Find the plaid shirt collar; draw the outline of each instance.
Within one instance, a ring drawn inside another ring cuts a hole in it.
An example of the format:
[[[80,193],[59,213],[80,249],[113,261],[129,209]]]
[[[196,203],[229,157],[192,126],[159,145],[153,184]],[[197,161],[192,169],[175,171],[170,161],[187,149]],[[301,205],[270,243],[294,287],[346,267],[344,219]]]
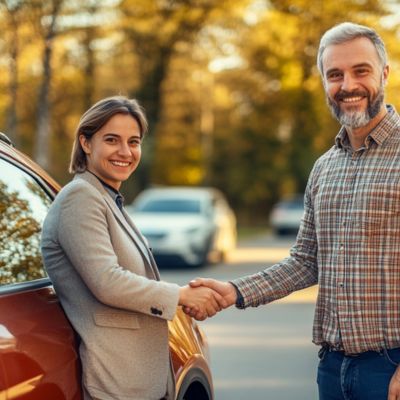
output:
[[[395,109],[392,105],[386,105],[387,113],[381,121],[370,132],[365,140],[365,144],[364,148],[369,148],[372,142],[376,143],[379,146],[383,144],[393,133],[393,126],[400,124],[400,119]],[[351,149],[351,147],[346,128],[343,125],[335,138],[335,143],[338,148]]]

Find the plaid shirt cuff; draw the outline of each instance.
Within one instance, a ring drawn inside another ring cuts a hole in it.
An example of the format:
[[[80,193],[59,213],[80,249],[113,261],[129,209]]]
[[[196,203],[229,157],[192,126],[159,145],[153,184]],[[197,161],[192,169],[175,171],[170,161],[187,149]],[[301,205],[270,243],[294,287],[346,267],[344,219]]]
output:
[[[237,308],[243,309],[245,308],[244,299],[240,291],[235,283],[231,281],[229,281],[234,287],[236,291],[237,297],[236,303],[235,304]]]

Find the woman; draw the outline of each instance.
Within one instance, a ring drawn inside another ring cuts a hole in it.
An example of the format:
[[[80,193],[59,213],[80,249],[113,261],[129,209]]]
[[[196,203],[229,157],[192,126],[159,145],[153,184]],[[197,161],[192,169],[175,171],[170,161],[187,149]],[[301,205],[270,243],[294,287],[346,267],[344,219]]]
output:
[[[141,143],[147,128],[147,121],[141,108],[136,101],[119,96],[103,99],[90,108],[82,117],[77,128],[71,157],[70,172],[75,174],[74,179],[61,190],[51,207],[44,223],[42,237],[42,250],[45,266],[67,315],[80,337],[80,353],[83,369],[83,381],[84,399],[130,399],[153,400],[174,398],[174,386],[168,348],[168,332],[167,321],[173,318],[178,304],[201,309],[204,316],[212,315],[224,305],[221,297],[208,289],[199,290],[160,281],[157,268],[145,241],[123,209],[122,200],[119,190],[122,182],[128,178],[138,166],[141,155]]]

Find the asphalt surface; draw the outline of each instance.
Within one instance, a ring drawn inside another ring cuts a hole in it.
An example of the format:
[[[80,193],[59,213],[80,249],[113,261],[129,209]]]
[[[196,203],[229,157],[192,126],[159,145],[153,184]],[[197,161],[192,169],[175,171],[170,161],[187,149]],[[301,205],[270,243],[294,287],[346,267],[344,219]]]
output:
[[[206,334],[210,345],[211,362],[216,400],[310,400],[317,399],[316,375],[317,359],[317,347],[311,343],[311,333],[316,291],[315,287],[293,294],[285,299],[261,307],[239,310],[233,307],[218,314],[209,320],[199,323]],[[253,273],[265,268],[280,260],[287,255],[294,238],[292,237],[281,239],[265,234],[245,240],[240,242],[237,250],[232,253],[226,263],[210,265],[199,269],[161,269],[162,279],[181,284],[185,284],[196,276],[210,277],[216,279],[227,280]]]

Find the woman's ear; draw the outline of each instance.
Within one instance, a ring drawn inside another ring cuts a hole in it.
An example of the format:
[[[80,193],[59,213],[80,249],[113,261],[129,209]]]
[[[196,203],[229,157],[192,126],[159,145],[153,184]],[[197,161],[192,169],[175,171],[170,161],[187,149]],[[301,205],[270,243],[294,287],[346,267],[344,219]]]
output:
[[[80,134],[79,137],[79,141],[82,148],[85,153],[85,154],[89,155],[91,153],[90,144],[90,140],[86,138],[83,134]]]

